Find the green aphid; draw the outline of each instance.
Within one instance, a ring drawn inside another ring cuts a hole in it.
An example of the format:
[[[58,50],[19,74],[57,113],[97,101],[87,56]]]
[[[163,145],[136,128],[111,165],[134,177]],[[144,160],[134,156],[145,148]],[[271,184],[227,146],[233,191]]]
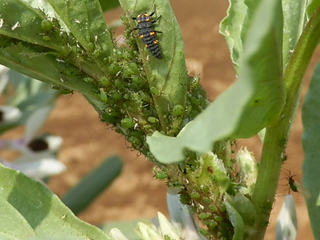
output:
[[[134,122],[131,118],[123,118],[121,121],[121,125],[125,128],[130,129],[128,128],[133,128],[135,123]]]
[[[53,28],[53,24],[50,20],[46,19],[44,19],[41,23],[41,28],[45,31],[49,31]]]

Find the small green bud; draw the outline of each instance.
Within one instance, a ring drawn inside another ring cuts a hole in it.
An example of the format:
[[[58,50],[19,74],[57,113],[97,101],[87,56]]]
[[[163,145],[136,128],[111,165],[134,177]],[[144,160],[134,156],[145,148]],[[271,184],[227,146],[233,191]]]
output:
[[[247,148],[242,148],[237,152],[236,159],[236,160],[240,168],[240,176],[244,183],[247,185],[249,194],[252,194],[252,190],[253,190],[255,185],[258,173],[258,170],[257,163],[252,153],[247,150]]]

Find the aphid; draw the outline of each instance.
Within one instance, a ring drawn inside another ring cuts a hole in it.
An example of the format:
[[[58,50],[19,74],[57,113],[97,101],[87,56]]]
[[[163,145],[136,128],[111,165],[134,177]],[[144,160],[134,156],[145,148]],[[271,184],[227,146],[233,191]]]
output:
[[[294,192],[298,192],[298,189],[296,181],[292,178],[295,176],[290,176],[289,174],[288,179],[288,183],[290,187],[290,189]]]
[[[152,20],[152,16],[154,15],[155,11],[150,14],[145,13],[141,14],[140,14],[136,17],[132,17],[132,19],[137,21],[137,27],[133,30],[138,30],[139,36],[139,38],[141,38],[145,45],[153,56],[159,59],[162,59],[162,54],[159,46],[159,42],[156,37],[156,33],[163,33],[159,31],[155,31],[153,27],[153,23],[157,22],[161,16],[159,16],[156,20]]]
[[[290,194],[290,190],[294,192],[297,192],[301,194],[305,197],[310,197],[310,193],[308,191],[302,184],[298,182],[293,179],[294,177],[295,176],[290,174],[292,173],[289,171],[287,172],[290,172],[286,175],[288,175],[286,179],[288,180],[288,184],[290,188],[289,191]]]
[[[291,171],[286,169],[285,170],[289,172],[287,173],[283,171],[283,174],[284,172],[286,176],[287,175],[285,179],[289,182],[285,185],[288,186],[289,184],[289,192],[290,194],[290,190],[294,192],[298,192],[297,182],[293,179],[295,175],[291,175]]]

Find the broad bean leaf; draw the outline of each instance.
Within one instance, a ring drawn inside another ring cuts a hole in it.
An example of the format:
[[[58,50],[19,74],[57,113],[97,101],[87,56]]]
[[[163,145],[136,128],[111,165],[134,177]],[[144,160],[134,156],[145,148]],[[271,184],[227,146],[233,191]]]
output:
[[[320,162],[319,160],[320,152],[319,144],[320,140],[320,128],[319,130],[320,114],[319,110],[320,108],[320,62],[318,62],[311,80],[308,92],[305,98],[302,109],[302,118],[304,129],[302,140],[302,143],[304,151],[303,176],[303,185],[306,189],[308,193],[306,197],[306,201],[310,220],[314,235],[316,239],[320,238],[320,230],[319,226],[320,218],[320,174],[319,176]]]
[[[83,48],[90,52],[90,43],[92,43],[97,47],[101,48],[102,52],[106,57],[110,55],[113,48],[111,35],[107,28],[103,13],[98,0],[87,0],[83,1],[71,0],[67,1],[61,0],[47,0],[61,19],[66,25],[67,27],[76,38],[79,42]]]
[[[282,80],[282,14],[281,1],[277,0],[263,0],[256,12],[253,19],[253,23],[248,31],[247,39],[244,45],[243,56],[240,63],[239,78],[231,87],[224,92],[199,115],[191,122],[184,127],[177,137],[169,137],[156,132],[151,136],[146,139],[151,151],[159,162],[168,163],[182,161],[184,157],[182,149],[187,148],[194,151],[205,152],[210,151],[214,142],[220,140],[227,138],[247,138],[256,134],[265,127],[272,124],[278,119],[284,104],[285,96],[284,84]]]
[[[285,67],[288,62],[296,44],[300,36],[305,25],[306,0],[298,0],[294,1],[287,0],[283,0],[282,3],[284,20],[283,25],[283,62]]]
[[[82,92],[84,95],[92,93],[90,85],[78,79],[89,76],[96,77],[104,76],[107,68],[103,62],[111,53],[113,48],[113,42],[110,33],[107,28],[101,8],[99,4],[98,0],[92,1],[65,1],[61,0],[49,1],[41,1],[31,0],[27,1],[19,0],[5,0],[1,2],[0,15],[0,63],[10,68],[50,84],[54,83],[64,88]]]
[[[314,13],[316,9],[320,6],[320,0],[308,0],[307,10],[306,14],[307,12],[307,17],[310,18],[311,18],[311,17]]]
[[[231,55],[231,59],[237,71],[239,66],[239,62],[243,52],[243,45],[247,36],[247,33],[253,18],[255,10],[259,6],[259,1],[251,0],[229,0],[229,7],[227,11],[227,16],[221,21],[219,32],[224,36],[229,48]]]
[[[0,165],[0,173],[1,177],[0,184],[0,213],[1,217],[0,226],[0,238],[4,240],[10,240],[23,239],[35,237],[54,237],[64,239],[70,238],[82,240],[93,239],[111,239],[97,228],[86,223],[76,218],[72,212],[49,190],[43,184],[31,179],[19,172]]]
[[[225,201],[226,211],[227,213],[230,221],[232,224],[234,228],[234,234],[232,240],[242,240],[244,235],[244,224],[243,220],[241,216],[237,211],[230,203],[226,202]]]

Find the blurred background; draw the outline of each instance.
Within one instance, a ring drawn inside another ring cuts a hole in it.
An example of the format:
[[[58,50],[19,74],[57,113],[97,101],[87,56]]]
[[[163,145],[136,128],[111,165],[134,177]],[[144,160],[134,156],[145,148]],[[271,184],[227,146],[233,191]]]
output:
[[[166,189],[165,182],[153,179],[152,166],[144,157],[133,151],[123,137],[112,130],[112,126],[108,126],[100,122],[98,115],[80,94],[73,94],[60,97],[43,130],[62,137],[64,141],[62,148],[59,154],[59,158],[67,167],[66,171],[52,178],[49,184],[51,190],[61,197],[84,176],[91,170],[100,164],[102,160],[109,156],[120,155],[124,161],[124,167],[122,173],[113,183],[110,188],[97,198],[79,217],[83,220],[93,224],[100,224],[111,221],[135,220],[141,218],[151,218],[156,216],[157,211],[168,214],[166,202]],[[234,82],[235,74],[224,39],[219,33],[219,23],[225,17],[228,4],[228,0],[206,0],[196,1],[172,0],[171,4],[181,29],[184,42],[188,68],[190,72],[201,75],[201,82],[207,93],[210,100],[214,100],[218,95]],[[299,109],[288,145],[287,152],[288,160],[284,163],[273,211],[271,217],[266,239],[274,239],[276,219],[285,195],[289,193],[288,177],[293,175],[294,181],[301,182],[303,154],[301,142],[302,128],[301,113]],[[298,239],[312,239],[311,230],[303,197],[299,193],[292,193],[297,204],[298,230]],[[261,145],[258,138],[237,141],[238,146],[248,145],[248,150],[254,152],[256,159],[260,157]],[[319,48],[308,70],[304,89],[306,90],[314,67],[320,54]],[[108,23],[118,19],[123,12],[120,8],[106,13],[106,18]],[[120,41],[123,28],[115,29],[115,39]],[[19,129],[9,133],[10,137],[21,134]],[[157,29],[164,33],[159,36],[160,44],[162,38],[166,37],[165,29]]]

